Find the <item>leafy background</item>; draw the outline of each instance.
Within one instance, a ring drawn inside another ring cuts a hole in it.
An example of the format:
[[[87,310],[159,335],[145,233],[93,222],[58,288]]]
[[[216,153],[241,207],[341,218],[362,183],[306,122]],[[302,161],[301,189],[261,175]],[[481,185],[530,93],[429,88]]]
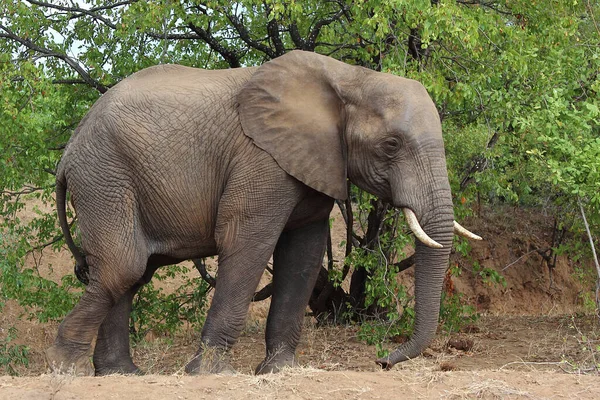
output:
[[[422,81],[437,105],[444,129],[450,179],[455,199],[455,214],[459,220],[481,207],[502,204],[538,209],[554,218],[565,239],[555,243],[551,252],[572,252],[583,258],[592,257],[580,213],[586,214],[594,245],[600,231],[600,4],[590,0],[447,0],[223,1],[164,0],[160,1],[0,0],[0,299],[14,299],[39,321],[60,320],[73,307],[83,288],[70,274],[57,283],[43,278],[37,270],[23,267],[26,254],[50,246],[58,249],[63,243],[54,212],[39,209],[33,221],[21,221],[18,216],[31,196],[51,204],[54,190],[54,169],[73,130],[95,100],[123,78],[140,69],[161,63],[176,63],[210,69],[258,65],[295,48],[318,52],[357,65]],[[338,204],[350,228],[345,242],[346,258],[339,263],[328,257],[311,303],[314,314],[324,320],[364,320],[363,340],[380,344],[387,336],[409,332],[412,320],[411,298],[394,276],[412,264],[402,252],[411,239],[400,214],[372,196],[353,188],[352,203]],[[149,284],[136,301],[132,322],[133,337],[147,329],[177,330],[186,321],[200,327],[209,284],[199,279],[188,280],[176,293],[167,294]],[[451,326],[474,319],[474,313],[458,298],[446,295],[441,316]],[[0,345],[0,365],[26,361],[26,348],[11,344],[17,333],[12,329]],[[456,249],[468,255],[469,244],[457,240]],[[181,272],[181,267],[169,267],[158,278]],[[500,285],[502,278],[478,269]],[[349,289],[339,284],[351,274]]]

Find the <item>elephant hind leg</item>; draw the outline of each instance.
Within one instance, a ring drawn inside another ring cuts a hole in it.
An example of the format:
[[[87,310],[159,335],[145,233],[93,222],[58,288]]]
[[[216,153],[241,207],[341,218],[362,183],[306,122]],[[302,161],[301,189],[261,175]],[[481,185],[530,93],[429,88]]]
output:
[[[93,362],[96,376],[115,374],[141,374],[141,371],[133,362],[130,351],[129,332],[129,319],[132,307],[133,299],[138,290],[142,287],[142,283],[137,283],[126,292],[109,312],[99,329],[93,356]]]
[[[142,241],[128,240],[121,235],[113,236],[101,235],[102,242],[108,245],[94,247],[93,252],[86,250],[90,281],[77,305],[65,318],[59,327],[57,337],[53,345],[46,352],[46,359],[52,371],[73,373],[77,375],[94,375],[94,369],[89,360],[89,356],[91,344],[105,318],[114,307],[126,307],[126,304],[118,305],[123,297],[143,276],[148,257],[148,253]]]

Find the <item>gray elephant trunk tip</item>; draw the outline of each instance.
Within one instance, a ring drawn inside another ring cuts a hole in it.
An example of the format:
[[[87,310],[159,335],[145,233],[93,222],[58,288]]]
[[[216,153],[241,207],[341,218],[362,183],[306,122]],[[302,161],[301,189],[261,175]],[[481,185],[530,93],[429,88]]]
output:
[[[380,358],[375,361],[382,369],[387,371],[391,369],[395,364],[412,359],[421,353],[420,351],[417,353],[412,353],[415,355],[408,355],[402,348],[398,348],[392,353],[385,357]]]
[[[382,369],[383,370],[388,371],[392,368],[394,364],[390,362],[390,360],[386,358],[380,358],[375,361]]]

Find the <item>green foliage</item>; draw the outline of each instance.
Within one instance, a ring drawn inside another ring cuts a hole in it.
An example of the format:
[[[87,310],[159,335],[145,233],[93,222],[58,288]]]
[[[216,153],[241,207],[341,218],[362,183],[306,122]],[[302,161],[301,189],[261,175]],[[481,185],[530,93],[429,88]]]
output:
[[[588,331],[587,334],[583,332],[579,325],[581,321],[577,321],[575,317],[571,315],[571,321],[568,327],[577,332],[571,336],[579,343],[579,350],[576,352],[579,357],[575,357],[571,354],[567,354],[563,355],[561,362],[569,373],[584,374],[592,374],[596,375],[600,374],[600,337],[597,330]]]
[[[185,325],[199,332],[205,318],[206,298],[209,288],[208,284],[199,277],[192,278],[188,276],[182,285],[173,292],[165,295],[163,288],[158,288],[151,282],[142,287],[134,302],[130,324],[130,330],[133,334],[132,339],[136,342],[143,340],[147,333],[151,331],[156,335],[171,336],[181,330]],[[189,269],[180,265],[175,265],[164,268],[155,274],[154,279],[159,282],[178,276],[189,273]]]
[[[481,279],[482,283],[488,286],[500,285],[506,287],[507,284],[505,278],[500,273],[493,269],[488,267],[484,267],[480,265],[478,261],[474,261],[472,269],[474,274],[478,276]]]
[[[460,331],[464,327],[477,321],[479,317],[475,307],[467,302],[462,293],[455,292],[452,278],[462,274],[461,268],[457,265],[449,267],[445,278],[444,289],[441,294],[440,311],[439,319],[441,328],[448,333]]]
[[[467,325],[475,322],[479,319],[479,315],[473,305],[466,303],[464,296],[460,293],[452,293],[442,292],[442,297],[440,309],[440,326],[447,332],[457,332]]]
[[[406,233],[393,236],[389,230],[378,238],[377,248],[372,250],[367,248],[357,248],[351,254],[349,262],[353,265],[366,269],[369,277],[365,286],[365,307],[373,306],[382,309],[396,308],[397,305],[401,305],[406,296],[405,290],[403,286],[399,284],[396,278],[398,271],[398,266],[391,262],[399,252],[399,257],[404,256],[400,249],[410,241],[410,236]],[[396,218],[386,218],[384,223],[400,224]],[[394,246],[397,248],[393,249],[389,246]]]
[[[169,61],[208,69],[256,65],[296,48],[327,54],[350,63],[416,79],[426,86],[443,118],[449,173],[458,220],[470,214],[475,201],[547,207],[576,233],[581,232],[576,203],[583,201],[594,237],[600,235],[600,102],[598,94],[600,90],[600,5],[593,1],[529,0],[489,1],[424,0],[306,1],[252,0],[236,1],[109,1],[89,0],[70,2],[56,1],[44,3],[0,2],[0,181],[1,295],[16,299],[40,320],[60,319],[82,292],[72,277],[56,283],[43,279],[37,271],[21,268],[26,252],[54,241],[59,235],[53,212],[40,212],[31,222],[20,221],[25,194],[33,194],[44,204],[52,201],[54,179],[52,173],[74,128],[99,95],[131,73],[148,66]],[[383,313],[385,321],[396,321],[397,328],[374,328],[376,332],[398,334],[409,325],[411,305],[405,289],[396,282],[397,264],[409,239],[401,217],[388,209],[378,240],[367,240],[347,260],[355,271],[362,268],[367,272],[364,297],[365,306]],[[168,296],[154,286],[145,287],[136,302],[133,325],[138,336],[150,329],[170,333],[184,320],[199,324],[203,314],[191,315],[193,309],[203,307],[204,287],[190,280],[178,293]],[[376,202],[372,196],[353,191],[363,235],[368,231],[367,217]],[[444,299],[442,320],[454,321],[465,312],[459,298]],[[493,271],[474,265],[475,272],[487,284],[502,284],[502,277]],[[341,269],[331,269],[328,274],[339,286],[344,275]],[[465,256],[470,251],[467,241],[457,240],[455,249]],[[570,243],[570,251],[589,248]]]
[[[584,268],[581,264],[577,263],[574,267],[573,276],[575,279],[583,289],[578,294],[578,298],[581,302],[585,313],[593,315],[598,312],[595,297],[595,283],[597,278],[596,271],[588,268]]]
[[[372,318],[362,322],[357,333],[358,339],[370,345],[376,345],[377,357],[385,357],[389,354],[389,350],[384,346],[388,341],[395,338],[406,339],[412,332],[414,321],[414,312],[413,308],[406,308],[401,317],[395,320]]]
[[[470,243],[469,242],[466,238],[455,236],[454,238],[453,249],[462,256],[464,257],[468,257],[470,253],[471,249]]]
[[[6,336],[0,340],[0,370],[10,375],[17,375],[15,368],[18,364],[26,367],[29,365],[29,361],[28,357],[29,349],[27,346],[11,343],[17,338],[17,329],[12,325],[7,331]]]
[[[14,299],[26,310],[29,319],[36,319],[41,322],[61,320],[74,306],[82,293],[82,286],[73,275],[64,276],[59,284],[53,281],[41,277],[37,270],[21,267],[25,254],[21,254],[22,244],[6,240],[6,236],[0,236],[0,294],[2,298]]]

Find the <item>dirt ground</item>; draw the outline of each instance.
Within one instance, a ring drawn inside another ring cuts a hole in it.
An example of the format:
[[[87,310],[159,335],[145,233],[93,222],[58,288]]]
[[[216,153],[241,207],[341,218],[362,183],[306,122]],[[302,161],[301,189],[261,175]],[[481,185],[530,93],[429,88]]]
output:
[[[268,376],[255,376],[251,373],[264,355],[264,324],[269,301],[252,305],[246,328],[232,352],[232,363],[239,373],[233,376],[188,377],[182,370],[197,348],[197,333],[184,331],[175,337],[162,337],[149,334],[145,341],[133,348],[133,359],[148,375],[133,377],[120,376],[86,378],[48,374],[42,352],[54,339],[58,323],[39,324],[23,317],[22,309],[9,300],[0,316],[0,338],[7,327],[16,326],[19,332],[18,343],[29,345],[30,366],[17,368],[20,377],[0,377],[0,399],[38,399],[119,398],[152,400],[165,398],[182,399],[243,399],[247,398],[314,399],[440,398],[455,399],[487,398],[578,399],[600,399],[600,325],[597,317],[584,307],[582,294],[589,290],[583,278],[589,266],[565,256],[558,257],[556,266],[552,272],[535,250],[551,246],[553,221],[527,210],[505,209],[498,211],[486,210],[478,217],[469,219],[463,224],[487,239],[483,242],[475,243],[469,259],[453,253],[450,264],[463,272],[449,283],[450,289],[463,294],[465,300],[476,307],[481,316],[477,322],[452,335],[441,331],[422,357],[398,365],[391,371],[380,371],[374,362],[376,349],[357,339],[358,325],[317,327],[313,319],[307,316],[298,355],[301,367]],[[67,252],[55,253],[46,252],[28,258],[27,263],[49,278],[56,279],[72,271],[72,263]],[[506,279],[506,285],[494,285],[472,270],[474,263],[497,272]],[[343,237],[341,218],[336,218],[334,237]],[[412,273],[409,269],[399,278],[411,288]],[[167,291],[178,286],[179,280],[161,282]]]
[[[244,375],[202,377],[149,375],[135,378],[119,376],[96,378],[79,378],[46,375],[35,378],[0,378],[0,396],[7,400],[52,399],[141,399],[145,400],[164,399],[318,399],[481,399],[597,399],[600,392],[600,382],[596,376],[578,376],[536,371],[486,371],[432,372],[419,369],[404,369],[388,372],[372,372],[340,371],[328,372],[306,368],[263,377]]]

